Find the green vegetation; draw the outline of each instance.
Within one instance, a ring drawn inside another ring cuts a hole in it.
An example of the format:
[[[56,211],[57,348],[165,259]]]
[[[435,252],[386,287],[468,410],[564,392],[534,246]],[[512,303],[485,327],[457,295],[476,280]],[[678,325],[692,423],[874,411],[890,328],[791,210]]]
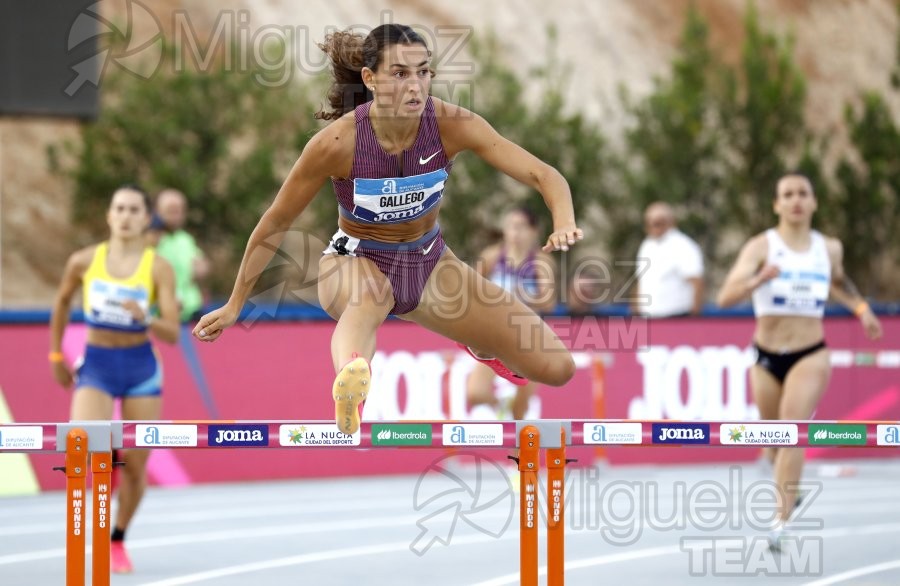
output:
[[[468,48],[479,66],[470,84],[450,86],[436,77],[434,94],[477,111],[504,135],[562,171],[571,184],[578,218],[596,218],[583,227],[600,237],[603,253],[614,259],[632,259],[642,236],[642,209],[653,200],[670,201],[681,213],[681,228],[700,242],[714,275],[729,265],[741,240],[775,223],[771,203],[777,176],[794,168],[811,176],[819,198],[816,226],[845,241],[847,271],[867,294],[886,299],[900,295],[896,276],[900,245],[895,230],[900,204],[900,128],[888,105],[893,98],[868,91],[846,107],[847,139],[815,136],[806,123],[806,81],[793,56],[793,41],[765,30],[752,3],[746,13],[740,59],[734,64],[723,63],[709,41],[709,26],[694,8],[689,11],[670,73],[655,80],[652,93],[638,98],[621,92],[627,125],[621,141],[612,140],[566,98],[578,85],[556,50],[556,30],[548,29],[549,50],[541,67],[524,73],[503,62],[501,41],[490,35],[473,40]],[[103,211],[114,186],[137,180],[153,192],[171,185],[186,192],[192,209],[190,226],[206,248],[219,250],[221,281],[213,283],[215,295],[226,294],[249,232],[317,126],[312,114],[322,102],[322,81],[276,89],[258,82],[258,71],[226,72],[219,62],[202,73],[164,68],[148,82],[113,70],[104,82],[104,104],[99,120],[85,127],[75,167],[65,170],[74,179],[77,223],[102,230]],[[456,160],[441,214],[446,238],[460,257],[470,259],[485,245],[501,211],[515,202],[539,211],[545,232],[552,227],[539,195],[507,178],[469,153]],[[309,211],[317,238],[327,239],[335,227],[335,204],[328,185]],[[892,93],[900,91],[900,38],[897,65]]]

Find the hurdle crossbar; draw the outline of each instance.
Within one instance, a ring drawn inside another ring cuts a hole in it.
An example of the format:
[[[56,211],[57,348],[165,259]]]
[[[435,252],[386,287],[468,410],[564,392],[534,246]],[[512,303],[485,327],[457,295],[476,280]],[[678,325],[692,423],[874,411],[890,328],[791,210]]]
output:
[[[333,421],[134,421],[0,424],[0,453],[64,452],[67,502],[66,541],[66,586],[84,586],[86,545],[85,532],[86,475],[90,465],[93,488],[92,527],[93,543],[92,586],[109,586],[109,550],[110,546],[109,505],[113,449],[293,448],[308,449],[337,448],[395,448],[400,445],[387,436],[373,435],[373,425],[400,430],[413,424],[417,432],[430,425],[430,433],[413,447],[404,442],[402,446],[428,449],[457,447],[518,449],[518,468],[520,472],[520,568],[522,585],[538,585],[538,476],[541,452],[546,450],[548,511],[547,568],[549,584],[564,584],[564,480],[567,446],[607,447],[612,446],[671,446],[744,448],[812,446],[900,448],[900,421],[699,421],[586,419],[506,422],[466,421],[382,421],[364,424],[353,436],[340,433]]]

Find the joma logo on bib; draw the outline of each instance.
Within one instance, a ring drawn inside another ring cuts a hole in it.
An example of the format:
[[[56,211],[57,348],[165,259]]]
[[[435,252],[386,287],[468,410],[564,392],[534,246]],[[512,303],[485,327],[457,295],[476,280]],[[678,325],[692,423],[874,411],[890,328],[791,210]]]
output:
[[[380,221],[387,221],[405,219],[412,219],[419,215],[424,209],[424,205],[419,205],[417,207],[399,211],[391,212],[382,212],[375,215],[373,221],[379,222]]]

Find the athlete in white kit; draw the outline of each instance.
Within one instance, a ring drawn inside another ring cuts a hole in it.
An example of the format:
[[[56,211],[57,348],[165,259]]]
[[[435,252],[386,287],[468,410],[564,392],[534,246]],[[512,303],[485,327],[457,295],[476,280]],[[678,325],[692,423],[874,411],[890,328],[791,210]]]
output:
[[[879,338],[882,332],[880,322],[845,273],[843,267],[843,246],[838,239],[825,236],[812,228],[812,217],[817,208],[817,201],[810,181],[803,175],[792,173],[782,177],[777,184],[774,209],[779,219],[777,227],[755,236],[744,245],[717,298],[719,306],[731,306],[751,296],[757,321],[753,342],[758,354],[757,362],[750,370],[751,387],[762,419],[805,420],[811,417],[828,384],[831,370],[829,354],[824,339],[823,317],[825,304],[830,296],[848,308],[859,318],[867,336],[871,339]],[[780,520],[769,536],[771,547],[779,550],[784,528],[797,500],[797,486],[803,469],[804,453],[803,449],[771,449],[768,454],[774,465],[775,480],[779,487]]]

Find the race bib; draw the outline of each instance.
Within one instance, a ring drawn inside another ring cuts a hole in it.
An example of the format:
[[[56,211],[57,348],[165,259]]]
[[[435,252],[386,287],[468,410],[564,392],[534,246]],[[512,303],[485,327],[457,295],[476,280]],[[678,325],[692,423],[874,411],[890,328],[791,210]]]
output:
[[[771,287],[774,305],[792,309],[815,309],[824,305],[828,297],[829,291],[829,280],[826,274],[813,272],[784,272],[771,281]]]
[[[429,173],[407,177],[380,179],[368,179],[360,178],[354,179],[354,202],[353,215],[364,221],[375,223],[392,223],[405,222],[422,216],[440,201],[448,174],[443,168]]]
[[[89,291],[89,312],[88,321],[95,324],[126,328],[143,327],[143,324],[136,323],[131,313],[122,306],[122,302],[129,299],[135,301],[145,314],[149,315],[149,295],[145,288],[134,288],[95,279],[91,284]]]

